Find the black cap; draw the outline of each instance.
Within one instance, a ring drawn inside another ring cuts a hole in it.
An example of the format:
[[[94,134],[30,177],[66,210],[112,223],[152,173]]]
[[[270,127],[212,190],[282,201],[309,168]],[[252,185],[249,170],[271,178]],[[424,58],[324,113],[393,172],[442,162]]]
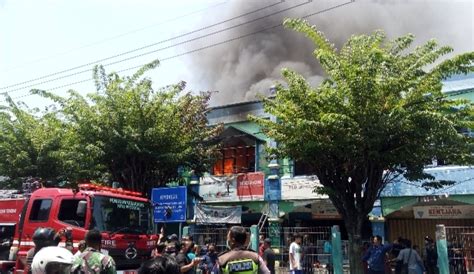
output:
[[[427,236],[426,235],[424,239],[427,241],[432,242],[433,242],[433,239],[431,237]]]
[[[170,240],[178,240],[178,236],[176,234],[172,234],[167,238]]]
[[[264,239],[264,243],[271,244],[271,240],[269,238],[265,238],[267,239]]]

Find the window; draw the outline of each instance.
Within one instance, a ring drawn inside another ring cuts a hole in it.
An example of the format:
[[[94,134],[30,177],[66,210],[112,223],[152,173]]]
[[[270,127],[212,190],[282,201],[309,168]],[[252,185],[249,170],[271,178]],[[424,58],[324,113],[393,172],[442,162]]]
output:
[[[32,221],[46,221],[48,220],[51,207],[52,203],[52,200],[48,199],[38,199],[33,202],[31,209],[29,220]]]
[[[65,199],[61,201],[60,207],[58,215],[58,220],[62,221],[71,225],[80,227],[84,227],[85,221],[85,216],[81,217],[76,214],[77,210],[78,204],[81,200],[76,199]]]
[[[220,156],[214,165],[212,170],[214,175],[235,174],[240,173],[255,172],[255,146],[248,146],[242,145],[238,146],[227,147],[223,148],[220,152]]]

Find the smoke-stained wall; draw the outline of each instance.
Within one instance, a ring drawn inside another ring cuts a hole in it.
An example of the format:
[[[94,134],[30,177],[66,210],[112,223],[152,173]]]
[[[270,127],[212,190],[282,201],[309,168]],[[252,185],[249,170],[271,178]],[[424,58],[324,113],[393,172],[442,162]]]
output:
[[[308,14],[321,12],[306,19],[316,26],[339,48],[353,34],[370,33],[378,29],[384,29],[390,39],[409,33],[416,34],[416,43],[420,44],[434,37],[442,44],[453,46],[455,50],[454,54],[474,50],[474,1],[466,0],[335,0],[288,0],[284,1],[272,0],[257,1],[245,0],[233,0],[220,10],[223,12],[205,20],[203,25],[247,13],[248,15],[218,26],[211,31],[255,20],[251,23],[213,36],[206,41],[199,42],[203,45],[215,43],[250,33],[256,32],[281,23],[285,17],[302,17]],[[192,55],[192,65],[197,68],[193,73],[194,80],[204,89],[219,91],[212,96],[211,105],[222,105],[256,99],[256,94],[268,95],[270,86],[281,79],[281,68],[286,67],[296,70],[307,78],[311,83],[316,84],[323,78],[322,72],[316,60],[312,57],[313,45],[302,35],[281,27],[277,27],[206,50],[203,54]],[[260,8],[259,12],[251,12]]]

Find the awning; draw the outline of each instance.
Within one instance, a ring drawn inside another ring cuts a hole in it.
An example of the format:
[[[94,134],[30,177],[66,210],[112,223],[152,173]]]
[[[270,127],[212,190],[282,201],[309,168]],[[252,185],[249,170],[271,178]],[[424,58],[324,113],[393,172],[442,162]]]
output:
[[[226,128],[232,127],[233,128],[244,133],[252,136],[259,140],[266,142],[270,140],[269,139],[262,131],[260,125],[257,124],[252,122],[241,122],[237,123],[234,123],[225,125]]]

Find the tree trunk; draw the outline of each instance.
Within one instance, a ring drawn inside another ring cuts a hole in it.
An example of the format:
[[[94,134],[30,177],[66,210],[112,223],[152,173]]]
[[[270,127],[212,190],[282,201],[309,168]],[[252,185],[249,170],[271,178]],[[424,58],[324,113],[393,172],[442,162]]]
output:
[[[361,259],[363,254],[362,253],[362,238],[361,236],[363,220],[365,220],[365,216],[357,216],[357,214],[351,214],[349,218],[346,218],[345,224],[348,235],[348,239],[349,241],[348,246],[348,250],[350,269],[350,274],[364,274],[364,271]]]

